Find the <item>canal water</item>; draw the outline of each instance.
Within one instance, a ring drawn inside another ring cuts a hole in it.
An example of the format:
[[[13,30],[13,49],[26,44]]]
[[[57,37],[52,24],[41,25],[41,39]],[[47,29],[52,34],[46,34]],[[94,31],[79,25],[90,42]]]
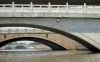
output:
[[[100,53],[93,53],[89,51],[53,51],[47,50],[49,51],[0,51],[0,62],[100,62]]]

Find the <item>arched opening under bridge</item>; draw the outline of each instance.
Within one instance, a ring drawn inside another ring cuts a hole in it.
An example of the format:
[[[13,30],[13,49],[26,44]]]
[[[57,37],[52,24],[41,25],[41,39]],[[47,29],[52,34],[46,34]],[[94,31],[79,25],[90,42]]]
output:
[[[4,49],[7,50],[12,50],[12,48],[8,46]]]
[[[26,49],[26,47],[22,45],[18,45],[13,49]]]
[[[27,41],[26,40],[30,41],[34,41],[39,42],[46,45],[52,49],[53,50],[67,50],[65,48],[51,41],[39,38],[31,37],[18,37],[20,38],[15,38],[4,41],[3,40],[0,44],[0,48],[1,47],[9,43],[17,41],[25,41],[23,40]],[[17,48],[17,47],[16,46],[16,48]]]

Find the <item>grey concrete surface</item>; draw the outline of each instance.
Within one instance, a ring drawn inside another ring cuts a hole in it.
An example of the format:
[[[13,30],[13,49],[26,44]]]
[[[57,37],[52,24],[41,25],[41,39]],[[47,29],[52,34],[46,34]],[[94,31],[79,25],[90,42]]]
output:
[[[100,13],[38,13],[24,12],[0,12],[0,17],[66,17],[79,18],[100,18]]]

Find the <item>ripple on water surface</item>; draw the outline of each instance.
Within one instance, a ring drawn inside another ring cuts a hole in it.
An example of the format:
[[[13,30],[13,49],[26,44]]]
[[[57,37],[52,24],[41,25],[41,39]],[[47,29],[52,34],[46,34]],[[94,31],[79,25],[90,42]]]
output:
[[[81,52],[69,51],[13,51],[15,52],[11,51],[6,52],[8,51],[4,52],[0,52],[0,62],[100,62],[100,53],[94,53],[86,51],[82,52],[84,51]]]

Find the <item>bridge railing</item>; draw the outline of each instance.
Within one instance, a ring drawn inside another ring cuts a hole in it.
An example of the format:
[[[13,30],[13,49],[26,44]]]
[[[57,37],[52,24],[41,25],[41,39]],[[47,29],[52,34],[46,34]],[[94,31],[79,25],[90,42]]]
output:
[[[11,33],[54,33],[49,31],[44,30],[40,30],[28,29],[0,29],[0,34]]]
[[[65,4],[67,5],[51,5],[50,2],[46,5],[37,5],[32,3],[32,2],[29,4],[14,4],[14,2],[11,3],[13,4],[0,4],[0,12],[38,12],[36,13],[40,12],[53,13],[59,13],[57,12],[66,13],[100,13],[100,6],[86,5],[86,3],[83,4],[85,5],[68,5],[68,3]]]

